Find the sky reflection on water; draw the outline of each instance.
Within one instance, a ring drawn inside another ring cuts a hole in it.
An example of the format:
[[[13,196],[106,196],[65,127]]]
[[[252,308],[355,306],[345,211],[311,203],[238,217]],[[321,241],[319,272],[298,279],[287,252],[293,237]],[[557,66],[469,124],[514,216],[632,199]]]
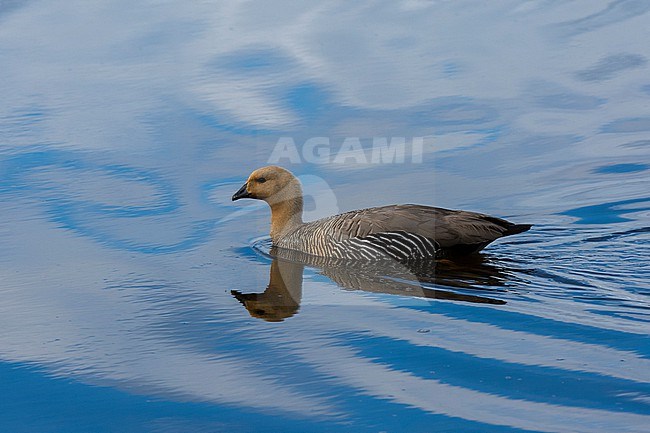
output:
[[[414,0],[390,3],[180,2],[0,2],[0,55],[3,59],[0,113],[0,295],[0,378],[3,390],[0,431],[49,431],[192,432],[237,431],[438,431],[643,432],[650,423],[649,182],[649,5],[635,0],[455,2]],[[300,303],[280,322],[266,322],[240,305],[268,287],[272,261],[255,251],[252,240],[268,232],[268,211],[257,203],[230,203],[230,197],[253,168],[266,164],[281,137],[291,137],[299,148],[311,137],[328,137],[333,155],[348,137],[358,137],[367,153],[374,137],[424,137],[422,163],[384,164],[283,164],[300,175],[309,195],[309,219],[350,209],[399,202],[414,202],[481,211],[536,225],[529,233],[494,244],[485,252],[485,264],[497,277],[469,273],[465,287],[452,279],[426,282],[425,290],[500,300],[506,304],[469,303],[411,296],[343,284],[351,278],[314,265],[300,271]]]

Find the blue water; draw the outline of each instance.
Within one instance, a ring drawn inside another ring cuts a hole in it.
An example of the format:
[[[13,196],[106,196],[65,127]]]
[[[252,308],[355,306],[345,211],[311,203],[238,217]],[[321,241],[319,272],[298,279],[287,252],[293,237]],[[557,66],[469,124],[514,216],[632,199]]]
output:
[[[0,432],[631,432],[647,432],[650,425],[650,47],[650,3],[631,0],[432,1],[295,3],[271,2],[98,2],[0,2],[0,329]],[[410,202],[479,211],[534,225],[532,231],[493,243],[476,263],[441,264],[435,275],[420,284],[407,272],[297,264],[268,257],[268,211],[264,204],[229,200],[253,169],[277,162],[299,175],[305,188],[308,220],[361,207]],[[375,153],[382,141],[396,146],[394,155]]]

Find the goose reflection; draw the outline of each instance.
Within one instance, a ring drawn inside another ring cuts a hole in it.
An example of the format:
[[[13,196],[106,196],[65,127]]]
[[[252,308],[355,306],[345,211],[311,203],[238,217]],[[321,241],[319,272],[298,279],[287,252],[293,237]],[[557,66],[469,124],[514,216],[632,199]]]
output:
[[[503,286],[507,280],[507,273],[502,269],[487,262],[480,256],[462,262],[440,261],[423,261],[404,264],[389,260],[372,263],[337,260],[310,256],[296,251],[272,248],[269,254],[272,258],[268,287],[261,293],[245,293],[232,289],[231,294],[247,309],[251,316],[272,322],[279,322],[295,315],[299,310],[302,297],[303,274],[305,266],[315,268],[343,289],[422,298],[499,305],[506,304],[503,300],[430,287],[434,285],[458,289],[487,290],[485,287]]]

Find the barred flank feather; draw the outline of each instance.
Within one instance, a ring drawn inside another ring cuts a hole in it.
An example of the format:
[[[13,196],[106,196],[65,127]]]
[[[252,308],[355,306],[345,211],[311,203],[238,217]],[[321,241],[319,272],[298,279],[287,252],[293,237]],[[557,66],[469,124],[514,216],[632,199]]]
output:
[[[394,205],[353,211],[301,225],[277,241],[275,246],[301,251],[314,256],[357,259],[393,258],[400,261],[425,258],[439,258],[476,252],[498,238],[519,232],[523,226],[527,230],[529,226],[515,225],[504,220],[476,213],[415,205]]]

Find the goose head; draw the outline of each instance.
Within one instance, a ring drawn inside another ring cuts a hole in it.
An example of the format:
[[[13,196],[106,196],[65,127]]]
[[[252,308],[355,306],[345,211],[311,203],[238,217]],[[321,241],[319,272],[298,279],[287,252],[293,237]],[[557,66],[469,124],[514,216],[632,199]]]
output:
[[[270,235],[274,245],[285,235],[298,227],[302,224],[303,200],[302,190],[300,182],[289,170],[276,166],[266,166],[253,171],[246,182],[232,197],[233,201],[244,198],[260,199],[266,202],[271,207],[271,226]]]
[[[298,199],[302,200],[302,191],[299,180],[289,171],[281,167],[275,166],[267,166],[255,170],[251,173],[246,182],[232,197],[233,201],[245,198],[257,199],[266,201],[269,205],[273,206],[274,204],[291,201]]]

